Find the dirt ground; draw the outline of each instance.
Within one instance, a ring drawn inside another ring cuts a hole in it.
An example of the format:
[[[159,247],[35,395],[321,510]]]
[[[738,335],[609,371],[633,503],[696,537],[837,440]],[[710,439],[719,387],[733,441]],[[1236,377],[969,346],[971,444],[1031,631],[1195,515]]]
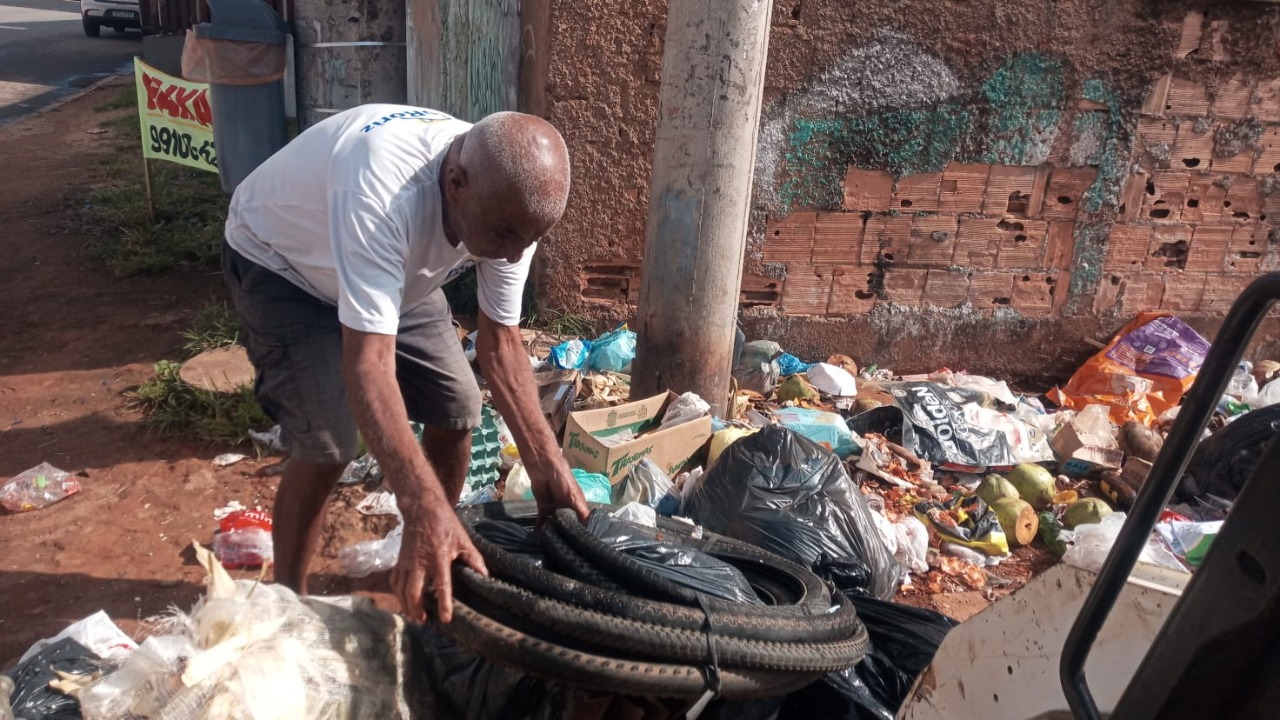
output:
[[[213,466],[211,458],[237,448],[174,441],[150,435],[123,395],[149,378],[155,361],[181,358],[181,332],[189,327],[197,310],[223,292],[218,274],[193,272],[134,279],[116,279],[86,252],[89,235],[76,228],[74,203],[101,177],[99,162],[115,151],[110,131],[93,133],[108,116],[93,109],[118,91],[109,85],[38,116],[0,125],[0,158],[4,159],[3,191],[0,195],[0,295],[0,365],[0,477],[6,478],[44,461],[78,475],[83,492],[47,509],[0,518],[0,668],[7,668],[33,643],[102,608],[131,635],[141,620],[173,605],[187,610],[202,592],[203,571],[195,564],[191,541],[210,543],[216,525],[211,512],[233,500],[269,508],[276,490],[272,468],[280,459],[247,460],[224,469]],[[333,558],[347,542],[374,537],[367,529],[379,523],[349,510],[332,514],[312,592],[331,593],[386,587],[386,574],[355,582],[335,575]],[[391,596],[370,592],[388,607]]]
[[[121,79],[46,113],[0,126],[0,152],[6,176],[0,205],[0,303],[11,309],[0,317],[0,479],[45,461],[77,475],[83,492],[49,508],[0,519],[0,668],[9,667],[31,644],[102,608],[131,636],[144,629],[141,620],[175,606],[186,611],[203,591],[203,575],[190,548],[192,541],[210,544],[216,524],[211,512],[233,500],[269,510],[274,496],[280,458],[249,459],[222,469],[211,462],[220,453],[250,449],[169,440],[149,433],[139,414],[129,409],[125,393],[150,378],[155,361],[181,358],[182,335],[203,305],[224,295],[217,272],[191,272],[132,279],[115,278],[86,252],[92,233],[77,224],[76,202],[103,177],[98,163],[115,151],[111,129],[100,126],[110,115],[93,110],[129,80]],[[358,593],[372,596],[383,608],[396,609],[384,573],[353,581],[336,573],[336,556],[343,546],[385,532],[388,518],[366,518],[351,508],[364,493],[354,487],[334,498],[310,591],[323,594]],[[923,578],[898,600],[965,620],[1054,562],[1043,550],[1024,548],[989,575],[989,587],[976,591],[947,580],[947,593],[926,593]],[[257,571],[239,571],[239,576],[256,577]]]

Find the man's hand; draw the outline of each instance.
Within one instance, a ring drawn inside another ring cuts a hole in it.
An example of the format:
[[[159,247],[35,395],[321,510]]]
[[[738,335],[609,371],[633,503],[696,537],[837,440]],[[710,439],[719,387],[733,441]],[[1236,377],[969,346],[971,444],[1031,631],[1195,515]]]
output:
[[[422,600],[424,589],[434,592],[437,608],[437,619],[445,624],[451,621],[453,609],[451,568],[455,560],[460,560],[482,575],[488,575],[484,560],[473,544],[453,511],[446,502],[434,503],[430,501],[403,506],[404,526],[402,546],[397,563],[391,574],[392,590],[401,601],[403,613],[413,622],[422,622],[427,619]]]
[[[537,526],[541,526],[550,515],[560,508],[571,508],[584,523],[589,513],[583,491],[567,467],[562,463],[551,473],[529,471],[531,486],[537,505]]]

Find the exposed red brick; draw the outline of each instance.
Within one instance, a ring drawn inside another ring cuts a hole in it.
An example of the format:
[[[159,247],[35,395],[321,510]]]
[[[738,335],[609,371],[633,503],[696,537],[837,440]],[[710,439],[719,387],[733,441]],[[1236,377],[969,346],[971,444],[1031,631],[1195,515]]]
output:
[[[746,307],[769,306],[776,306],[781,300],[782,282],[775,278],[749,273],[743,273],[740,294],[740,306]]]
[[[1014,275],[1013,286],[1013,307],[1024,315],[1035,316],[1048,315],[1052,309],[1053,303],[1053,292],[1057,279],[1055,275],[1048,273],[1025,273]]]
[[[1143,266],[1150,271],[1185,270],[1190,251],[1193,227],[1181,224],[1159,224],[1154,226],[1149,246]]]
[[[956,248],[953,257],[953,263],[958,266],[979,269],[995,268],[1001,235],[998,225],[1002,220],[995,218],[961,218],[958,224]]]
[[[1250,148],[1238,154],[1227,158],[1214,156],[1211,161],[1210,166],[1211,170],[1216,173],[1249,173],[1253,167],[1254,159],[1254,151]]]
[[[850,167],[845,178],[843,209],[859,211],[866,210],[879,212],[890,210],[893,193],[893,180],[891,175],[885,171],[866,170]]]
[[[939,211],[958,213],[971,212],[976,213],[982,211],[990,166],[981,164],[969,164],[951,163],[944,169],[939,192]]]
[[[1224,313],[1229,310],[1241,292],[1254,280],[1256,276],[1245,274],[1233,274],[1231,275],[1212,275],[1207,278],[1199,308],[1200,312]]]
[[[812,262],[817,265],[840,264],[855,264],[859,262],[865,222],[861,214],[857,213],[821,212],[817,214],[813,243]]]
[[[1280,77],[1265,80],[1261,80],[1258,84],[1256,92],[1258,101],[1253,107],[1253,113],[1261,121],[1265,123],[1275,123],[1280,122]]]
[[[921,173],[900,178],[897,182],[893,200],[894,206],[903,211],[920,212],[936,212],[939,208],[939,195],[942,173]]]
[[[1254,164],[1254,173],[1261,175],[1280,171],[1280,127],[1271,127],[1265,130],[1259,141],[1262,149]],[[1279,109],[1276,114],[1280,114]]]
[[[945,266],[950,265],[956,247],[957,229],[957,218],[952,215],[917,215],[912,219],[911,235],[909,250],[905,259],[910,266]]]
[[[1200,47],[1203,35],[1204,15],[1198,11],[1191,11],[1185,17],[1182,23],[1178,45],[1174,52],[1174,59],[1183,59],[1197,51]]]
[[[1190,173],[1182,171],[1160,171],[1152,174],[1147,185],[1147,192],[1144,196],[1143,218],[1163,222],[1175,222],[1180,220],[1190,182]]]
[[[970,279],[966,272],[941,269],[930,269],[928,273],[922,300],[923,304],[946,308],[958,307],[964,304],[968,297],[970,286]]]
[[[1200,226],[1194,229],[1185,269],[1190,272],[1207,272],[1218,273],[1224,271],[1227,253],[1231,242],[1233,228],[1229,226]]]
[[[1118,220],[1122,222],[1132,222],[1140,217],[1146,190],[1146,186],[1149,176],[1146,172],[1131,172],[1127,177],[1121,193]]]
[[[1199,306],[1204,290],[1206,279],[1204,275],[1173,272],[1166,274],[1165,290],[1161,300],[1160,309],[1176,312],[1195,311]]]
[[[893,268],[884,273],[885,300],[893,303],[907,305],[919,305],[924,291],[928,271],[923,269],[905,269]]]
[[[1173,120],[1161,118],[1141,117],[1138,122],[1137,137],[1139,146],[1154,155],[1162,155],[1160,151],[1162,146],[1167,150],[1172,148],[1177,138],[1178,127]]]
[[[1176,140],[1172,148],[1170,159],[1170,164],[1175,168],[1182,168],[1203,170],[1208,168],[1213,155],[1214,143],[1214,135],[1212,129],[1204,133],[1196,132],[1195,127],[1196,123],[1184,122],[1178,128]]]
[[[1201,42],[1201,54],[1204,55],[1207,48],[1208,59],[1214,62],[1224,62],[1231,60],[1231,55],[1225,43],[1225,39],[1229,31],[1230,25],[1229,20],[1212,20],[1209,25]]]
[[[1044,264],[1045,268],[1062,270],[1073,266],[1075,241],[1074,232],[1074,224],[1067,221],[1055,221],[1048,224]]]
[[[1147,255],[1152,235],[1151,226],[1139,225],[1116,224],[1111,228],[1107,246],[1107,254],[1103,268],[1108,271],[1123,271],[1141,267]]]
[[[1213,103],[1213,113],[1216,117],[1236,119],[1243,118],[1249,115],[1251,99],[1255,91],[1254,84],[1250,79],[1240,75],[1236,75],[1218,87]]]
[[[1204,84],[1195,80],[1175,77],[1171,80],[1166,102],[1166,113],[1179,116],[1202,116],[1207,114],[1210,104]]]
[[[877,296],[868,289],[871,272],[869,268],[858,266],[837,266],[833,268],[833,283],[828,311],[828,315],[846,315],[863,314],[869,312],[877,300]]]
[[[892,262],[903,262],[907,258],[911,230],[912,216],[877,215],[867,220],[861,251],[861,265],[874,265],[878,255],[883,255],[883,259]]]
[[[1222,203],[1226,196],[1226,189],[1216,182],[1219,176],[1193,175],[1190,179],[1180,216],[1181,221],[1188,223],[1205,223],[1210,224],[1218,222],[1222,216],[1223,207]]]
[[[817,214],[813,211],[800,211],[790,213],[786,218],[766,224],[763,258],[765,262],[794,263],[809,263],[811,258]]]
[[[1093,311],[1099,314],[1106,313],[1119,304],[1121,288],[1124,276],[1117,272],[1103,274],[1093,297]]]
[[[1096,168],[1065,168],[1059,167],[1052,170],[1049,179],[1044,201],[1043,217],[1047,220],[1073,220],[1076,216],[1081,197],[1086,189],[1095,181],[1097,173]]]
[[[1124,277],[1120,291],[1120,309],[1122,314],[1128,316],[1144,311],[1157,310],[1160,306],[1165,288],[1165,277],[1159,273],[1134,273]]]
[[[1252,178],[1241,177],[1231,184],[1227,191],[1223,204],[1222,220],[1242,223],[1258,219],[1263,212],[1263,198],[1259,193],[1256,181]]]
[[[1141,109],[1142,116],[1160,116],[1164,115],[1168,93],[1172,79],[1172,74],[1165,74],[1156,80]]]
[[[1233,272],[1260,272],[1262,268],[1262,260],[1266,250],[1265,238],[1259,239],[1259,223],[1249,223],[1235,226],[1233,230],[1227,256],[1227,270]]]
[[[973,272],[970,277],[968,300],[973,307],[980,309],[993,309],[1012,306],[1012,296],[1013,274],[1006,272]]]
[[[997,259],[997,266],[1001,268],[1020,269],[1041,269],[1044,265],[1045,247],[1049,224],[1044,221],[1007,218],[996,225],[1001,234]]]
[[[1052,302],[1050,314],[1056,317],[1061,317],[1065,306],[1070,296],[1069,290],[1071,283],[1072,271],[1050,271],[1047,276],[1054,280],[1051,290]]]
[[[787,315],[821,315],[826,313],[831,295],[832,281],[832,271],[830,267],[801,266],[789,268],[783,287],[782,307]]]
[[[1023,218],[1036,218],[1040,216],[1043,206],[1043,198],[1049,172],[1049,167],[1035,167],[992,165],[990,170],[983,210],[985,215],[1004,216]]]

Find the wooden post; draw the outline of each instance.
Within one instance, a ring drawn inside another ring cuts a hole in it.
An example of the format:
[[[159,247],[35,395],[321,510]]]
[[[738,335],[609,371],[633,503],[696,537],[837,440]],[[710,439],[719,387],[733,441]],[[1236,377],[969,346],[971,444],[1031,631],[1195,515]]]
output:
[[[698,392],[720,415],[726,411],[757,139],[772,6],[771,0],[681,0],[669,3],[643,272],[636,326],[638,341],[632,379],[632,397],[642,397],[666,390]]]
[[[156,216],[153,195],[151,166],[148,158],[143,157],[144,167],[144,180],[149,218],[152,223],[156,223]]]

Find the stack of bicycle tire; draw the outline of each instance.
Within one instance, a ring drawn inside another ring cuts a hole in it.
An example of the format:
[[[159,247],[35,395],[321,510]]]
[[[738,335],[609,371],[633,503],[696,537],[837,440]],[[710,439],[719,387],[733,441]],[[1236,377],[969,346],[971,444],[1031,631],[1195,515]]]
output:
[[[509,541],[512,522],[530,528],[536,511],[532,503],[492,503],[459,509],[460,518],[487,563],[489,578],[460,565],[454,569],[455,618],[443,629],[461,645],[494,661],[533,676],[575,687],[617,694],[673,698],[695,698],[712,694],[728,699],[782,695],[809,684],[823,674],[855,666],[867,651],[867,634],[850,602],[807,569],[750,545],[659,517],[661,540],[700,552],[738,568],[762,603],[738,603],[702,593],[618,549],[590,532],[571,511],[561,510],[523,541]],[[534,552],[520,552],[523,542]]]

